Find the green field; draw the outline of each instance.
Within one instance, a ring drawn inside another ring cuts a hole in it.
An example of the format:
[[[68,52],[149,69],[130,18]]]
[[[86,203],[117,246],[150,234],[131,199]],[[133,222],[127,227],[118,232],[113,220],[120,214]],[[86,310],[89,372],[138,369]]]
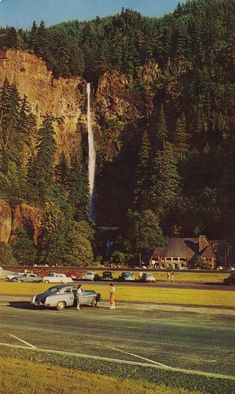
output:
[[[100,393],[105,394],[152,394],[156,393],[167,394],[196,394],[199,392],[167,387],[164,385],[157,385],[142,381],[137,381],[120,378],[108,377],[102,375],[55,366],[43,364],[38,365],[24,360],[24,364],[21,359],[0,359],[0,392],[3,394],[12,394],[16,393],[16,381],[20,394],[43,394],[48,393],[52,394],[65,393],[75,394],[79,393],[86,394]]]
[[[185,305],[213,306],[222,307],[235,307],[235,291],[231,290],[197,289],[167,288],[155,286],[153,287],[124,285],[117,283],[116,286],[116,297],[117,301],[134,302],[154,302],[162,304]],[[51,285],[39,283],[40,284],[24,283],[2,282],[0,284],[0,294],[4,295],[24,295],[31,296],[45,291]],[[96,284],[84,282],[82,288],[94,290],[100,292],[104,301],[108,301],[109,289],[109,284]]]

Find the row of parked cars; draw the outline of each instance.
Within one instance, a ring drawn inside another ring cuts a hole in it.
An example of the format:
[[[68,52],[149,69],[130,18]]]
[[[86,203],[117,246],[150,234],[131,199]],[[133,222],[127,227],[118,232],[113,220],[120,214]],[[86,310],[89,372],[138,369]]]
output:
[[[120,276],[117,279],[113,278],[113,275],[111,271],[105,271],[100,275],[94,272],[88,271],[81,276],[77,276],[75,272],[68,272],[67,275],[59,273],[51,273],[46,276],[39,276],[33,273],[14,273],[7,275],[6,280],[13,282],[24,282],[47,283],[59,283],[66,284],[73,283],[74,280],[80,280],[80,279],[88,281],[106,280],[131,281],[137,280],[132,272],[122,272]],[[145,272],[138,277],[139,281],[144,282],[150,282],[154,283],[156,280],[153,274]]]
[[[73,283],[73,278],[69,277],[64,274],[56,273],[51,273],[47,276],[39,276],[33,273],[14,273],[16,274],[11,274],[6,276],[6,280],[13,282],[19,282],[48,283],[60,283],[64,284]]]
[[[135,275],[131,272],[122,272],[117,279],[112,277],[114,276],[113,275],[111,271],[105,271],[100,275],[99,275],[94,272],[86,272],[80,279],[93,281],[100,280],[110,280],[129,281],[135,281],[136,279]],[[151,273],[145,273],[147,272],[143,273],[139,276],[138,280],[144,282],[150,282],[154,283],[156,280],[153,274]]]

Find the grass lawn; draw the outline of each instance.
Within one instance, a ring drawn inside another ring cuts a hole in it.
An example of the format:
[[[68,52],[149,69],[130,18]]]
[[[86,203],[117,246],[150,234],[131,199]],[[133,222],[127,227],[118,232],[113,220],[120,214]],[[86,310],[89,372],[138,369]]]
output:
[[[28,361],[17,359],[4,359],[0,358],[0,392],[3,394],[15,394],[17,386],[17,392],[24,394],[43,394],[47,393],[54,394],[61,394],[66,393],[75,394],[79,393],[86,394],[100,393],[105,394],[152,394],[156,393],[163,394],[200,394],[195,391],[189,391],[177,388],[172,388],[161,385],[152,384],[142,381],[137,381],[119,378],[109,377],[97,374],[79,371],[61,367],[42,364],[35,364]]]
[[[175,281],[178,282],[182,282],[211,283],[222,283],[225,278],[229,276],[229,273],[213,272],[209,271],[205,272],[200,272],[194,271],[196,272],[185,271],[181,270],[183,271],[179,271],[175,272]],[[147,271],[152,273],[156,279],[158,281],[167,281],[167,272],[163,271]],[[121,271],[112,271],[113,279],[117,279],[125,269]],[[135,279],[139,279],[139,271],[133,271],[133,273],[135,277]],[[102,274],[105,270],[101,271],[94,271],[101,276]],[[84,273],[87,271],[83,269]],[[129,270],[127,269],[126,269],[127,272]],[[144,272],[144,269],[143,271],[140,272]]]
[[[179,305],[181,304],[207,306],[228,307],[235,307],[235,290],[192,289],[172,288],[157,287],[157,283],[155,287],[137,286],[130,286],[117,283],[116,286],[116,301],[137,302],[156,302],[162,304],[172,304]],[[15,295],[34,295],[43,292],[52,285],[39,283],[40,284],[26,283],[0,282],[0,294]],[[83,288],[93,290],[100,292],[104,301],[108,300],[109,290],[109,284],[96,284],[84,282],[83,284]]]

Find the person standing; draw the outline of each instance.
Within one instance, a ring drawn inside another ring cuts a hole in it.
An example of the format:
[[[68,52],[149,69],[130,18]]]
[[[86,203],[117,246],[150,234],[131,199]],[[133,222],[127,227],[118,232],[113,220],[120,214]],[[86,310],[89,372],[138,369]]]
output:
[[[115,301],[115,287],[111,282],[110,286],[109,295],[109,299],[110,309],[114,309],[116,308]]]
[[[81,285],[77,290],[76,293],[77,309],[78,310],[80,310],[81,299],[83,290]]]

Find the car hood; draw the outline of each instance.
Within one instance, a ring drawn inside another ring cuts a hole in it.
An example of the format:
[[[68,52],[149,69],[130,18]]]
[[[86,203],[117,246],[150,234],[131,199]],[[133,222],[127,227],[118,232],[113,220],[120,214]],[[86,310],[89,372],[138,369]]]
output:
[[[40,302],[50,296],[53,296],[59,294],[57,293],[52,293],[48,291],[46,291],[46,292],[35,295],[37,296],[35,297],[38,302]]]

